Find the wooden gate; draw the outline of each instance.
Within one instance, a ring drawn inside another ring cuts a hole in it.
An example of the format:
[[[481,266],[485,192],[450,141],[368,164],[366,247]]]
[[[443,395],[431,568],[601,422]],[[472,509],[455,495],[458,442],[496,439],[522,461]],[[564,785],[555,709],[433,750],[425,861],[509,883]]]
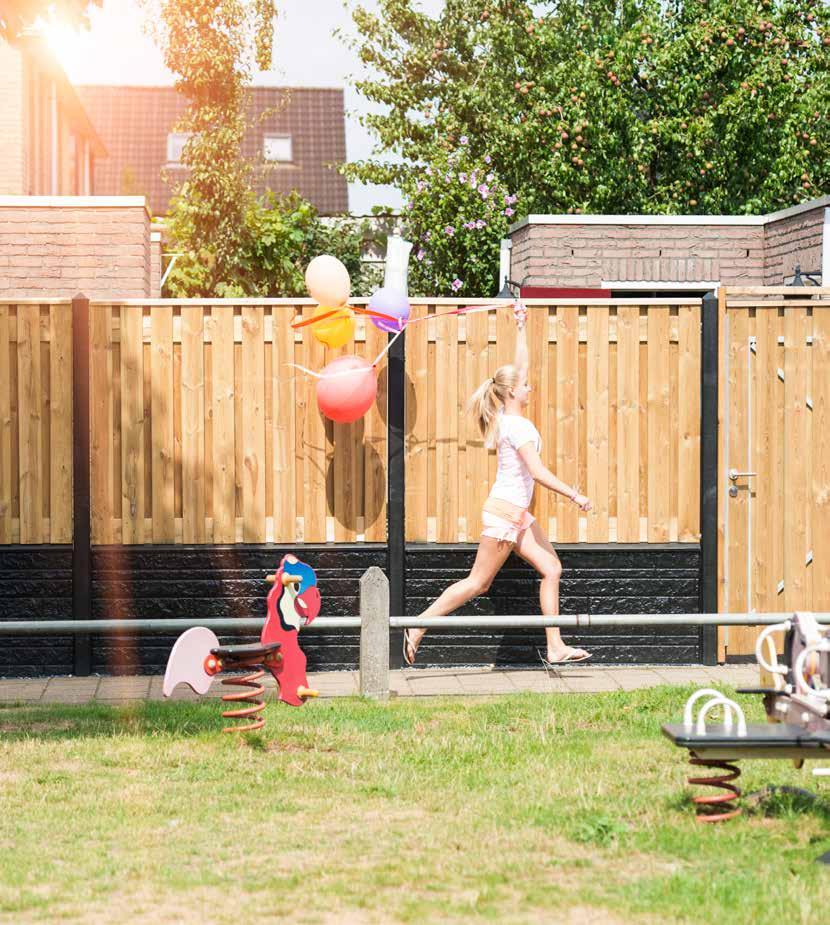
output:
[[[777,287],[721,290],[719,298],[720,331],[719,458],[719,612],[769,612],[803,610],[830,610],[830,289]],[[721,627],[719,634],[718,659],[753,654],[757,630],[752,627]]]

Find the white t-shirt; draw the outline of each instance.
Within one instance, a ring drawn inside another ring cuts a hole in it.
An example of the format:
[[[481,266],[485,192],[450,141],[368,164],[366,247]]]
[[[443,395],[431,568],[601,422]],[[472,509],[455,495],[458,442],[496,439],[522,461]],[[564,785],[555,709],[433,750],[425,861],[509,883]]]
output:
[[[526,509],[530,506],[533,494],[534,480],[518,451],[520,447],[532,442],[537,452],[541,452],[541,438],[539,432],[530,420],[519,415],[499,413],[498,418],[497,456],[498,464],[496,480],[490,492],[490,497],[504,500]]]

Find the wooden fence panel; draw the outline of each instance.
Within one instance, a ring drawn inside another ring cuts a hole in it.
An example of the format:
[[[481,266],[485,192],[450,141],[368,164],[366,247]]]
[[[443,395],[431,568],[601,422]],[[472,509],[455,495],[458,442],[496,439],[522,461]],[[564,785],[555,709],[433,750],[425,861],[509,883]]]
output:
[[[830,309],[813,310],[812,321],[812,426],[813,442],[812,505],[813,591],[813,608],[818,611],[830,611],[830,519]]]
[[[317,371],[339,354],[352,352],[372,360],[386,347],[387,335],[359,319],[354,344],[333,352],[316,342],[309,329],[291,329],[294,313],[313,310],[308,301],[148,301],[91,305],[91,466],[93,543],[384,542],[386,535],[386,363],[381,361],[376,406],[356,425],[335,425],[322,418],[316,407],[316,379],[290,366],[293,362]],[[692,541],[697,538],[699,423],[699,304],[690,300],[665,300],[657,309],[625,300],[549,303],[532,300],[528,322],[532,417],[543,439],[543,458],[559,477],[591,494],[595,510],[588,516],[540,489],[532,510],[547,534],[559,542],[639,541],[647,536]],[[465,410],[469,394],[515,354],[515,325],[510,311],[436,317],[407,331],[407,541],[475,542],[480,532],[480,509],[495,474],[495,462]],[[45,309],[0,305],[0,367],[0,542],[17,542],[21,536],[21,490],[26,496],[22,534],[30,541],[66,541],[71,527],[71,382],[68,346],[72,319],[68,304]],[[413,318],[442,313],[461,300],[426,300],[413,307]],[[639,496],[641,460],[649,505],[645,511]],[[667,478],[648,477],[658,459]],[[40,351],[26,346],[31,337],[40,338]],[[31,508],[27,496],[41,492]]]
[[[9,305],[0,305],[0,544],[12,544],[13,481],[12,472],[11,372],[12,364],[10,326],[16,323],[16,317]]]

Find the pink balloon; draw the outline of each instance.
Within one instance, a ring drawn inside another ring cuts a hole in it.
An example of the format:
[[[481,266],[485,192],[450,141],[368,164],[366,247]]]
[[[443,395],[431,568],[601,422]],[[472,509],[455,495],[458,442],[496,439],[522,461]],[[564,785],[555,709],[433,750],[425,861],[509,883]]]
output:
[[[365,360],[359,356],[348,355],[339,357],[330,363],[322,370],[316,386],[318,407],[325,416],[338,423],[350,423],[356,421],[366,413],[375,401],[377,390],[377,378],[374,368]]]
[[[306,286],[312,298],[321,304],[333,307],[338,307],[345,304],[349,299],[351,288],[349,274],[344,264],[336,258],[330,255],[321,255],[314,258],[309,264],[306,270],[305,277]]]

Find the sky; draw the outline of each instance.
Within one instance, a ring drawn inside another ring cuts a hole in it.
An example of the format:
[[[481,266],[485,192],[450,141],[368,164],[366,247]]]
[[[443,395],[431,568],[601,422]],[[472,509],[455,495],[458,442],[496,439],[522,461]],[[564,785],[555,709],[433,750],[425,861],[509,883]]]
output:
[[[256,85],[281,86],[344,87],[347,113],[346,132],[347,156],[350,160],[363,159],[371,153],[373,140],[358,122],[358,114],[370,111],[369,104],[346,83],[350,75],[359,75],[361,66],[352,53],[333,33],[338,27],[352,35],[356,31],[349,12],[357,3],[340,0],[278,0],[279,17],[277,22],[273,71],[256,74]],[[90,29],[77,33],[67,29],[53,30],[52,45],[70,80],[77,84],[138,85],[169,85],[173,82],[152,39],[144,31],[145,13],[137,0],[103,0],[103,8],[90,8]],[[365,214],[375,205],[401,206],[400,195],[392,188],[349,184],[349,206],[353,214]],[[442,8],[444,0],[420,0],[422,11],[433,14]],[[376,0],[361,0],[363,7],[376,8]]]

